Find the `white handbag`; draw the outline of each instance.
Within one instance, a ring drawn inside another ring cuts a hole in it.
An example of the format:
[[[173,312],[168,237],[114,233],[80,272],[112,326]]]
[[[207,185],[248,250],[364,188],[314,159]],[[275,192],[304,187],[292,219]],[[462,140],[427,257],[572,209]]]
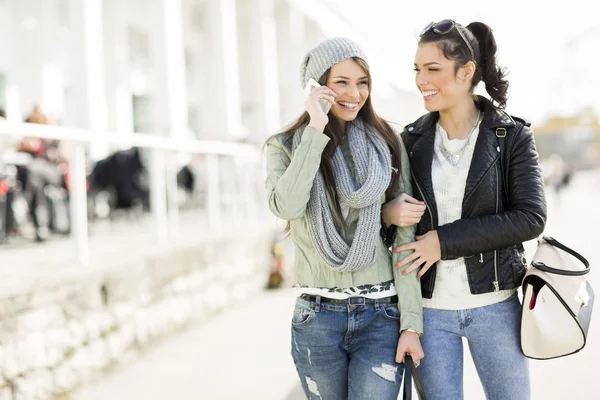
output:
[[[538,244],[537,250],[523,280],[523,300],[521,322],[521,349],[525,357],[542,360],[565,356],[578,352],[585,346],[591,317],[594,299],[593,290],[585,278],[590,269],[588,261],[581,255],[550,237],[543,237]]]

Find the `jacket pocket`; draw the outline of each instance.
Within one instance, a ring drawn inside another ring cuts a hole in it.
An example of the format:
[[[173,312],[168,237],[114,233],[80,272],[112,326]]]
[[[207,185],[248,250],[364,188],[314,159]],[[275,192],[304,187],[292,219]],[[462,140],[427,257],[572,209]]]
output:
[[[520,286],[525,275],[526,271],[527,261],[524,254],[519,252],[516,247],[512,247],[510,251],[511,251],[511,262],[515,283]]]

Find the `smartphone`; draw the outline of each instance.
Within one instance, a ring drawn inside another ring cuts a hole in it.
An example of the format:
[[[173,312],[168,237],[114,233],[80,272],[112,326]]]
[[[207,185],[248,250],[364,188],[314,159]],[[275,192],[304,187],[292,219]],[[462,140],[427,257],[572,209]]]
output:
[[[305,87],[305,96],[307,97],[310,95],[312,86],[313,87],[319,87],[321,86],[317,81],[312,78],[310,78],[306,86]],[[329,111],[331,107],[331,103],[326,100],[322,99],[320,102],[322,108],[324,113],[327,114]]]

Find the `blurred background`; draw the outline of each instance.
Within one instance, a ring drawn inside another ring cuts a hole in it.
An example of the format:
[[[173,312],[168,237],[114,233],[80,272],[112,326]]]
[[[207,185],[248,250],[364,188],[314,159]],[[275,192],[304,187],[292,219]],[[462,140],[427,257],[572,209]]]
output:
[[[292,273],[293,250],[282,234],[283,223],[269,213],[265,194],[262,146],[267,138],[298,117],[304,109],[299,60],[323,38],[346,35],[361,44],[368,54],[373,76],[373,106],[385,118],[403,127],[426,111],[414,83],[413,60],[419,33],[428,22],[451,18],[463,24],[478,20],[493,27],[499,49],[499,62],[508,68],[511,88],[507,112],[532,121],[547,189],[549,216],[546,232],[587,256],[593,266],[589,280],[595,288],[599,215],[596,198],[600,195],[600,82],[598,78],[600,23],[583,0],[552,7],[545,2],[505,0],[501,5],[477,1],[409,3],[386,0],[50,0],[0,0],[0,399],[303,399],[289,351],[289,322],[294,300]],[[593,363],[600,354],[598,318],[593,319],[588,346],[581,353],[559,360],[532,363],[533,399],[600,399],[600,382]],[[467,362],[465,385],[466,399],[485,398],[472,365]],[[529,259],[535,251],[535,243],[526,243]]]

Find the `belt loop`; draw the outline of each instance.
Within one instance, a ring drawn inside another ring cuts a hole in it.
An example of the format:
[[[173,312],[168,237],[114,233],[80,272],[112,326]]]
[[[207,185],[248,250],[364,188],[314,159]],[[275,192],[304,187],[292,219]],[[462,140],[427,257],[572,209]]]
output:
[[[380,307],[380,299],[374,299],[374,306],[375,310],[378,310]]]
[[[321,296],[317,294],[315,302],[316,304],[315,308],[315,312],[320,312],[321,300]]]

